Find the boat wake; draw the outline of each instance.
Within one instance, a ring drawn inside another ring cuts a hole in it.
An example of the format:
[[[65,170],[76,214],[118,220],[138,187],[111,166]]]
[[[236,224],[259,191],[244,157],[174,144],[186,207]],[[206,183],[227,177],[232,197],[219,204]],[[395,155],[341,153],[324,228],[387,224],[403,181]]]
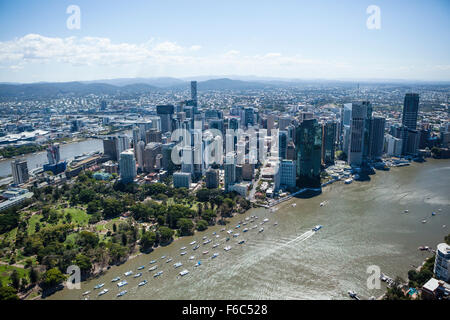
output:
[[[304,233],[292,240],[291,240],[279,247],[280,248],[292,244],[290,243],[298,242],[300,243],[308,239],[315,234],[315,232],[311,230],[308,231]]]

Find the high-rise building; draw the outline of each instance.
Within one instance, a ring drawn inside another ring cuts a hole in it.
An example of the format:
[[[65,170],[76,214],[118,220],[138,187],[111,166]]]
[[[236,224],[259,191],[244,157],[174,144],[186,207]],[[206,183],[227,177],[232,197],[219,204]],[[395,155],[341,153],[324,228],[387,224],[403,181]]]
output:
[[[280,163],[280,186],[288,188],[292,188],[296,186],[296,169],[295,162],[292,160],[282,160]]]
[[[196,108],[198,103],[197,96],[197,81],[191,81],[191,100],[193,100],[195,104],[195,106]]]
[[[322,129],[322,163],[326,165],[330,165],[334,164],[335,158],[334,156],[335,152],[336,125],[336,123],[329,121],[323,124]]]
[[[369,150],[369,158],[373,160],[377,160],[382,158],[384,143],[385,118],[379,117],[374,117],[370,122],[370,127]]]
[[[161,121],[161,132],[164,133],[168,132],[172,132],[172,120],[174,112],[174,106],[172,105],[158,105],[157,108],[157,115],[160,117]]]
[[[60,162],[60,145],[57,143],[51,145],[47,148],[47,152],[48,164],[53,165],[54,165]]]
[[[151,129],[146,132],[146,142],[147,144],[153,142],[158,142],[158,143],[162,142],[162,133],[159,131],[155,129]]]
[[[144,158],[145,142],[141,140],[141,141],[138,142],[135,148],[135,152],[138,165],[139,169],[142,171],[144,171]]]
[[[279,131],[278,136],[278,154],[279,158],[284,159],[286,159],[287,155],[288,136],[288,132],[286,131]]]
[[[187,188],[189,189],[191,182],[191,174],[183,172],[175,172],[173,175],[173,183],[175,188],[180,188],[182,187]]]
[[[386,144],[386,154],[389,156],[394,156],[398,157],[402,155],[402,143],[403,145],[402,139],[398,138],[397,138],[389,134],[386,134],[385,138]]]
[[[234,152],[231,152],[226,155],[226,157],[224,165],[224,176],[225,192],[229,192],[230,190],[230,186],[234,184],[236,179],[236,156]]]
[[[218,188],[219,184],[219,174],[218,170],[210,168],[206,171],[206,175],[205,179],[206,183],[206,188],[211,189],[213,189]]]
[[[434,268],[433,272],[436,276],[436,278],[442,280],[446,282],[450,282],[450,246],[446,243],[441,243],[437,245],[437,247]]]
[[[145,172],[152,172],[155,170],[156,158],[158,154],[161,154],[161,143],[154,143],[154,142],[146,145],[144,149],[143,157],[144,169]]]
[[[116,141],[117,138],[115,137],[107,137],[107,138],[103,140],[103,143],[104,155],[109,157],[111,160],[118,161],[119,159],[117,158]]]
[[[27,182],[29,179],[29,174],[26,160],[22,159],[23,160],[15,160],[11,162],[11,166],[13,179],[14,184],[18,185]]]
[[[352,103],[352,114],[350,130],[350,138],[348,156],[348,164],[356,166],[361,166],[367,159],[369,148],[370,124],[370,120],[372,112],[372,108],[371,103],[367,101],[364,101],[360,103]]]
[[[418,112],[419,102],[419,95],[415,93],[407,93],[405,96],[404,100],[404,104],[402,118],[402,125],[407,127],[409,129],[415,130],[417,125]]]
[[[296,136],[297,162],[296,166],[297,174],[297,186],[302,187],[314,187],[312,188],[320,187],[321,152],[322,140],[322,129],[316,119],[305,119],[296,130]]]
[[[133,150],[132,149],[128,149],[120,153],[119,167],[120,173],[120,178],[122,182],[127,183],[132,182],[136,176],[136,162]]]
[[[246,127],[248,127],[250,125],[255,125],[255,112],[254,108],[244,108],[243,121],[244,123],[242,124]]]
[[[163,155],[162,162],[162,168],[168,172],[170,174],[172,174],[175,169],[175,165],[172,160],[172,151],[176,144],[172,142],[170,143],[162,144],[161,149],[162,157]]]
[[[278,129],[281,130],[286,130],[287,126],[289,126],[291,124],[292,118],[284,116],[278,118]]]

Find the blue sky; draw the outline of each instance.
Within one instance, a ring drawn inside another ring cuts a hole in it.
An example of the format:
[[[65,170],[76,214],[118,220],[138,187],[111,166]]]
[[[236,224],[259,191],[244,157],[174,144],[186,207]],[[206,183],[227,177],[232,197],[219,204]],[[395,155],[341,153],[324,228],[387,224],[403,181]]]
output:
[[[0,82],[64,81],[127,77],[157,77],[166,76],[181,77],[207,75],[253,75],[265,77],[344,79],[375,79],[450,80],[450,0],[413,1],[395,0],[386,1],[374,0],[258,1],[171,0],[161,1],[78,1],[47,0],[43,1],[2,1],[0,7]],[[68,30],[66,8],[72,4],[81,7],[81,30]],[[381,29],[371,30],[366,27],[367,14],[366,10],[369,5],[377,5],[381,11]]]

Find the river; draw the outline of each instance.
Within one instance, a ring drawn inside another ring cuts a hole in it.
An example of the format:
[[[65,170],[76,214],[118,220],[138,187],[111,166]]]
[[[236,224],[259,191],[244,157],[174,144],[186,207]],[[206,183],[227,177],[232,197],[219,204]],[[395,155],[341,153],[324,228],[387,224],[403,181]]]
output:
[[[393,168],[389,171],[379,171],[366,182],[354,182],[348,185],[338,182],[325,187],[321,195],[308,199],[292,199],[277,206],[278,210],[274,212],[262,208],[252,209],[246,213],[232,218],[226,230],[233,229],[240,220],[256,214],[257,228],[244,233],[240,227],[238,237],[225,242],[226,232],[220,232],[221,226],[214,226],[193,236],[179,239],[169,246],[158,248],[149,254],[143,254],[119,266],[114,266],[99,278],[81,283],[81,289],[64,289],[46,299],[81,299],[81,293],[91,289],[90,299],[348,299],[347,290],[355,290],[363,299],[384,294],[385,286],[383,282],[380,289],[367,289],[367,266],[378,265],[382,272],[393,278],[398,275],[407,280],[407,272],[413,265],[417,266],[432,254],[417,250],[420,245],[427,245],[433,248],[449,233],[450,219],[450,161],[429,159],[426,163],[412,163],[409,167]],[[202,242],[203,235],[214,240],[210,244],[203,245],[196,251],[192,251],[191,241]],[[146,265],[141,278],[125,277],[124,272],[131,270],[137,274],[137,266]],[[104,283],[109,292],[99,298],[93,287],[99,283]],[[117,276],[127,280],[129,284],[120,289],[111,280]],[[157,259],[158,270],[149,272],[149,261]],[[264,226],[264,231],[259,233],[260,224],[264,218],[270,219]],[[311,228],[319,224],[324,225],[321,230],[312,233]],[[141,288],[136,285],[145,278],[149,283]],[[165,271],[159,278],[153,278],[153,274],[159,270]],[[120,298],[115,295],[122,290],[128,290],[127,294]],[[177,275],[184,268],[190,272],[183,277]],[[188,247],[186,255],[180,256],[182,246]],[[161,259],[164,255],[174,259],[169,263]],[[177,269],[172,265],[177,262],[182,262],[183,266]],[[227,243],[233,248],[227,252],[223,249]],[[216,259],[209,258],[214,252],[220,253]],[[198,260],[202,262],[201,267],[193,267]],[[246,239],[244,244],[237,244],[239,239]],[[217,239],[212,235],[214,231],[221,236]],[[219,247],[212,249],[212,244],[220,243]],[[201,253],[205,250],[210,250],[206,256]],[[191,255],[195,255],[195,260],[188,260]]]

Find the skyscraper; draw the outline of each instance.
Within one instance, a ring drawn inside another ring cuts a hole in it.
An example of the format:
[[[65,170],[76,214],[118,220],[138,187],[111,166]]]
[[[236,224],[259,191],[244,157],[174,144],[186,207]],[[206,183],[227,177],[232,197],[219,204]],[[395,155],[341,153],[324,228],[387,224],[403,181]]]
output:
[[[375,117],[371,119],[369,145],[369,158],[373,160],[381,159],[383,153],[384,141],[385,118],[379,117]]]
[[[29,179],[29,174],[26,160],[22,159],[23,160],[15,160],[11,162],[11,166],[13,179],[14,184],[18,185],[27,182]]]
[[[322,129],[322,163],[328,165],[334,164],[335,145],[336,131],[336,123],[330,121],[323,124]]]
[[[195,104],[195,107],[197,107],[197,81],[191,81],[191,100],[193,100]]]
[[[234,152],[231,152],[226,155],[226,160],[224,164],[224,176],[225,192],[226,192],[230,191],[230,187],[235,183],[236,175],[236,157]]]
[[[50,145],[47,149],[47,154],[48,162],[51,166],[60,162],[60,147],[58,143],[57,143]]]
[[[419,101],[419,95],[415,93],[407,93],[405,96],[404,100],[404,104],[402,118],[402,124],[408,128],[409,129],[416,130],[418,113]]]
[[[312,188],[320,187],[321,152],[322,140],[322,130],[316,119],[306,119],[297,127],[296,132],[297,165],[296,167],[297,171],[297,186],[302,187],[314,187]]]
[[[288,131],[279,131],[278,140],[278,156],[282,159],[286,159],[287,155],[288,134],[287,132]]]
[[[127,183],[132,182],[136,176],[136,162],[133,150],[131,148],[120,153],[119,170],[120,168],[120,178],[122,182]]]
[[[161,132],[164,133],[168,132],[172,132],[172,119],[174,112],[174,106],[172,105],[158,105],[157,108],[157,115],[160,117],[161,121]]]
[[[372,107],[369,101],[364,101],[360,103],[352,103],[352,110],[350,132],[350,138],[348,156],[348,164],[356,166],[360,166],[367,160],[369,139],[370,127],[370,119],[372,112]]]

